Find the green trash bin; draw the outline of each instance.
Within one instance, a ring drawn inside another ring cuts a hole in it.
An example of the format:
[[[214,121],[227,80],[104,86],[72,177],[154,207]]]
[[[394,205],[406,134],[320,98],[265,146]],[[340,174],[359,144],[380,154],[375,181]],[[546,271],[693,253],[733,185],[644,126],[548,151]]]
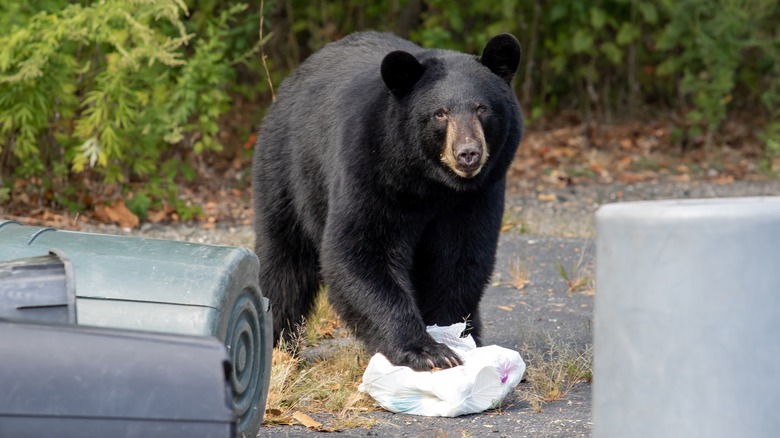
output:
[[[198,244],[186,242],[65,231],[48,228],[25,226],[13,221],[0,221],[0,261],[47,255],[51,250],[66,255],[72,266],[75,279],[77,324],[203,336],[214,336],[223,341],[232,364],[231,383],[239,433],[254,436],[262,423],[271,372],[272,334],[270,304],[261,294],[258,284],[259,265],[255,254],[244,248]]]
[[[10,260],[0,260],[0,317],[17,320],[28,319],[37,322],[66,323],[77,324],[75,306],[76,298],[71,263],[64,255],[53,253],[47,255]]]

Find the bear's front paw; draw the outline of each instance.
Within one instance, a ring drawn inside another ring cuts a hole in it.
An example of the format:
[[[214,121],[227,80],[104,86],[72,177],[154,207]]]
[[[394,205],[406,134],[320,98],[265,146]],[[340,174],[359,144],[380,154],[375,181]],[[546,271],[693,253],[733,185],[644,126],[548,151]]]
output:
[[[406,347],[396,354],[392,355],[386,355],[390,361],[395,365],[402,366],[407,366],[416,371],[429,371],[437,368],[444,369],[451,368],[463,364],[463,360],[453,351],[448,346],[434,342],[433,343],[416,346]]]

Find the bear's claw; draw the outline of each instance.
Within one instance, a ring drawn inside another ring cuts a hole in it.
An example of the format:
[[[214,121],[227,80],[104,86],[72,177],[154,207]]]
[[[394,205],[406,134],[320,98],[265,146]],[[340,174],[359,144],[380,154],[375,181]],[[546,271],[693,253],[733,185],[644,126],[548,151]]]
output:
[[[392,364],[400,366],[407,366],[416,371],[430,371],[438,368],[443,369],[451,368],[463,364],[462,359],[446,345],[437,343],[403,349],[398,355],[386,355]]]

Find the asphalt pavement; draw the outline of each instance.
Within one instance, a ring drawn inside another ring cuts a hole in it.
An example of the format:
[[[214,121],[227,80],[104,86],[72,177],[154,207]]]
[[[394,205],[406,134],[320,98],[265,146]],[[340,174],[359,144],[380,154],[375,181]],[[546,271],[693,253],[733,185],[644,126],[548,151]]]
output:
[[[482,301],[483,338],[486,345],[494,344],[519,351],[525,360],[530,354],[542,354],[547,346],[553,345],[571,352],[584,352],[592,345],[593,283],[595,272],[594,241],[589,239],[536,237],[511,232],[502,234],[497,255],[496,274]],[[427,417],[390,413],[381,409],[366,415],[378,421],[371,429],[349,429],[338,432],[338,436],[359,437],[437,437],[441,438],[482,437],[584,437],[591,436],[591,384],[579,383],[561,399],[543,404],[540,413],[521,397],[521,392],[529,390],[530,382],[524,381],[506,399],[499,410],[453,418]],[[319,433],[300,426],[262,428],[259,436],[276,437],[308,436]],[[574,291],[570,291],[569,283],[581,285]]]

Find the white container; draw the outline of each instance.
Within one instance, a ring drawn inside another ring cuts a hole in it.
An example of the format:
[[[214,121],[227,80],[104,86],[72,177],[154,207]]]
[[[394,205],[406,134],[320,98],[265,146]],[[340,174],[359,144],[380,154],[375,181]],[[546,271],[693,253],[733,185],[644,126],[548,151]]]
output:
[[[606,205],[597,212],[597,259],[594,337],[593,437],[780,437],[780,197],[745,198],[641,202]]]

